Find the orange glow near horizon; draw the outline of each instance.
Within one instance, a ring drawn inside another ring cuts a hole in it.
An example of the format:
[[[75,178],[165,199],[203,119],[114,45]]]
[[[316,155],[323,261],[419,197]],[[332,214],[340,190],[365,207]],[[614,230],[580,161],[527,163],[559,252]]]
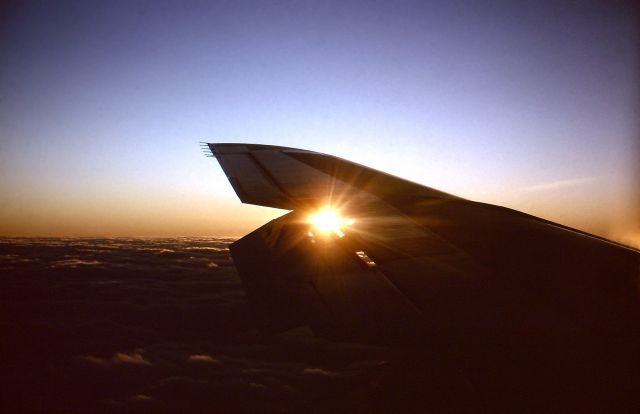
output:
[[[0,236],[33,237],[162,237],[189,236],[220,236],[239,237],[288,212],[284,210],[241,204],[214,161],[196,158],[196,165],[202,164],[202,174],[168,188],[137,183],[131,185],[136,191],[117,189],[112,185],[87,189],[68,181],[49,185],[34,183],[11,187],[9,181],[0,184],[4,198],[0,207]],[[600,236],[636,248],[640,247],[639,213],[632,179],[627,186],[603,180],[591,179],[542,184],[520,189],[506,186],[452,187],[426,182],[423,183],[469,199],[508,207]],[[352,224],[335,204],[345,206],[348,200],[334,201],[333,210],[321,211],[314,217],[307,218],[309,224],[318,224],[317,234],[344,234],[344,226]],[[394,166],[390,165],[383,169],[393,172]],[[410,179],[420,175],[401,174]]]

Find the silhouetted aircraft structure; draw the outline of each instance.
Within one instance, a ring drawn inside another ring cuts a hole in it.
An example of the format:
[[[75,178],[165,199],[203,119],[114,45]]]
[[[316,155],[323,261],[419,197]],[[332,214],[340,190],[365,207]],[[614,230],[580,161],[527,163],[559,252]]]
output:
[[[292,210],[231,244],[231,252],[248,297],[263,330],[273,333],[308,324],[316,334],[335,339],[423,348],[442,353],[473,376],[502,378],[493,382],[494,389],[519,380],[532,396],[534,387],[557,390],[564,387],[576,393],[597,389],[608,404],[623,394],[627,403],[632,393],[639,393],[640,343],[640,251],[568,227],[504,207],[471,201],[325,154],[284,147],[244,144],[205,144],[222,167],[242,203]]]

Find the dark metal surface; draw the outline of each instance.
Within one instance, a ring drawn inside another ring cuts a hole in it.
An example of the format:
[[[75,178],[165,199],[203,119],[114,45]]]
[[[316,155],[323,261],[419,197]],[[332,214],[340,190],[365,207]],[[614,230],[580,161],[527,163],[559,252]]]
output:
[[[639,302],[640,254],[637,250],[573,229],[506,208],[466,200],[327,155],[289,148],[240,144],[209,144],[242,202],[294,210],[288,214],[269,223],[233,244],[230,249],[256,314],[266,332],[275,332],[306,324],[322,335],[343,340],[402,345],[443,353],[470,377],[484,383],[482,392],[499,393],[500,387],[514,386],[532,401],[536,392],[571,394],[562,390],[564,380],[582,392],[603,392],[604,401],[615,406],[615,398],[627,401],[640,391],[640,314]],[[312,212],[326,205],[335,206],[355,222],[344,230],[344,237],[309,237],[312,227],[306,219]],[[583,400],[573,395],[572,404]]]

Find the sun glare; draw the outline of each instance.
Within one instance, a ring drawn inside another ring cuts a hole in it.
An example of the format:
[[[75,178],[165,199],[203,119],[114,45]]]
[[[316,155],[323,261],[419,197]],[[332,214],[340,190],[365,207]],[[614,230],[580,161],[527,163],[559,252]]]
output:
[[[327,235],[332,233],[336,235],[340,238],[344,237],[343,227],[352,224],[354,220],[343,218],[336,210],[329,208],[320,211],[312,215],[309,219],[309,221],[320,234]]]

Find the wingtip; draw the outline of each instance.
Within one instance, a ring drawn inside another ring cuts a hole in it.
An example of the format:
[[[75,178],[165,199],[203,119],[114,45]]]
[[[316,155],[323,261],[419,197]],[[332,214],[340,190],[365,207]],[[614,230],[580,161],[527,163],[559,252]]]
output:
[[[215,154],[214,154],[210,144],[205,142],[200,142],[200,147],[207,158],[215,158]]]

